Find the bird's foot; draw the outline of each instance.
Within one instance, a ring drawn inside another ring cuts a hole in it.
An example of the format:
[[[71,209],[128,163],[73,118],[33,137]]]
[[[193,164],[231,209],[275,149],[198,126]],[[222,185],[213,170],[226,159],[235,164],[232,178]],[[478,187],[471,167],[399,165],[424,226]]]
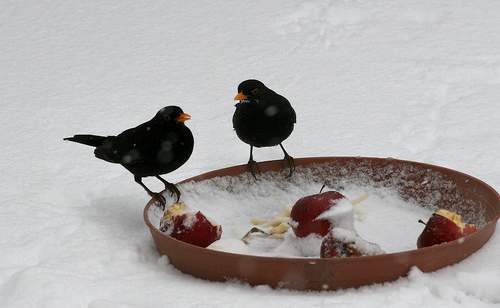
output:
[[[152,192],[148,193],[158,206],[163,210],[165,210],[166,200],[166,198],[160,193],[159,193]]]
[[[256,173],[260,173],[260,169],[259,171],[257,163],[255,160],[251,159],[252,160],[249,160],[247,164],[247,168],[255,179],[256,180],[257,180]]]
[[[289,155],[285,155],[284,160],[285,161],[286,161],[290,169],[290,171],[287,177],[291,177],[293,173],[294,172],[296,167],[295,166],[294,158],[293,157]]]
[[[176,199],[176,203],[179,202],[180,196],[181,196],[181,192],[179,190],[176,186],[175,184],[170,183],[166,182],[168,183],[165,183],[165,189],[169,191],[171,194],[171,196],[174,196],[175,194]]]

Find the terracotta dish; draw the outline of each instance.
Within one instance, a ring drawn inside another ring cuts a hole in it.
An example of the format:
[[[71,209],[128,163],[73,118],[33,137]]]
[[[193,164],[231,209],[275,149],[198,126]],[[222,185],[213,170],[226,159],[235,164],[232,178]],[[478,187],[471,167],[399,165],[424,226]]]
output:
[[[290,258],[264,257],[229,253],[202,248],[179,241],[160,232],[150,221],[148,214],[153,201],[148,202],[144,211],[144,219],[151,232],[155,245],[160,253],[168,256],[171,264],[183,272],[201,278],[215,281],[238,280],[253,285],[262,285],[301,290],[331,290],[342,288],[358,287],[363,285],[391,281],[406,275],[413,265],[425,272],[430,272],[463,260],[484,245],[494,232],[497,220],[500,216],[500,196],[493,188],[480,180],[466,174],[442,167],[421,163],[391,159],[356,157],[320,157],[296,159],[297,171],[301,168],[312,168],[317,171],[310,172],[319,183],[327,183],[333,187],[339,178],[350,178],[382,186],[390,186],[398,191],[402,198],[414,200],[423,205],[431,195],[439,200],[439,207],[453,210],[465,217],[471,217],[480,227],[477,232],[458,240],[426,248],[374,256],[323,259],[317,258]],[[246,164],[213,171],[184,180],[197,182],[219,176],[239,176],[246,172]],[[273,172],[286,174],[286,165],[281,161],[266,161],[258,164],[261,173]]]

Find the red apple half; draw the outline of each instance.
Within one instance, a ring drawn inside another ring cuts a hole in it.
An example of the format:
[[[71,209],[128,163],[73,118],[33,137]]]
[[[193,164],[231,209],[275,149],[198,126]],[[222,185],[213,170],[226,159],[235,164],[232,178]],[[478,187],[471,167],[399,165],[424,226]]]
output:
[[[221,226],[210,221],[201,211],[195,212],[190,211],[184,203],[176,203],[169,207],[165,212],[160,224],[160,230],[181,241],[205,248],[215,241],[220,239],[222,232]]]
[[[349,225],[353,226],[353,219],[352,206],[347,200],[345,196],[336,191],[328,191],[321,193],[307,196],[300,199],[296,202],[291,211],[291,216],[292,222],[290,223],[296,236],[299,237],[306,237],[311,234],[315,234],[322,237],[328,234],[328,233],[332,227],[332,222],[336,224],[336,222],[341,223],[340,216],[345,215],[344,222],[349,229]],[[346,208],[338,213],[342,215],[328,215],[333,207],[335,207],[342,202],[340,201],[347,201],[348,204]],[[334,221],[336,217],[338,221]]]
[[[451,211],[443,209],[440,209],[431,216],[426,224],[424,229],[418,238],[416,247],[421,248],[435,245],[455,240],[469,234],[474,233],[477,229],[474,224],[464,224],[460,215]]]

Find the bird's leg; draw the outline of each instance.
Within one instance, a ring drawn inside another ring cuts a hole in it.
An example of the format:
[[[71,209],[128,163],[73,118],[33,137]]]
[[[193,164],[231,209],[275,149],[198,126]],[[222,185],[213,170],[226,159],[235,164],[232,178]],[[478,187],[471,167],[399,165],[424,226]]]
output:
[[[159,203],[160,207],[164,210],[165,208],[166,200],[164,196],[160,193],[157,193],[153,192],[147,187],[145,185],[142,181],[142,177],[138,176],[135,176],[134,178],[135,182],[136,182],[144,188],[148,194],[150,196],[157,202]]]
[[[279,144],[281,148],[282,149],[285,156],[284,157],[284,161],[285,159],[288,163],[290,169],[290,173],[289,173],[288,177],[291,177],[292,174],[295,169],[295,165],[294,158],[288,154],[282,144],[281,143]]]
[[[256,173],[258,170],[257,164],[255,160],[253,160],[253,147],[251,144],[250,149],[250,156],[249,160],[247,164],[247,167],[254,178],[257,180]]]
[[[165,185],[165,189],[170,191],[170,192],[173,197],[174,193],[176,196],[176,202],[178,202],[180,198],[181,194],[181,193],[174,183],[173,184],[167,181],[158,175],[155,177],[157,178]]]

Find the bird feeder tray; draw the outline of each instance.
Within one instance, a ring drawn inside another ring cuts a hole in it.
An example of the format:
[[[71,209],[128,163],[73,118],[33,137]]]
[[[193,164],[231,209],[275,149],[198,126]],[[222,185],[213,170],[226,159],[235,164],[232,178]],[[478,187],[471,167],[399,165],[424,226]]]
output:
[[[318,183],[334,184],[337,179],[349,177],[353,178],[368,179],[372,184],[394,188],[404,200],[415,200],[414,204],[424,204],[430,195],[438,196],[439,207],[455,211],[463,216],[475,218],[479,228],[476,232],[454,241],[419,249],[379,255],[343,258],[308,258],[266,257],[224,252],[199,247],[179,241],[158,230],[158,226],[152,224],[149,216],[155,205],[153,199],[144,208],[144,219],[151,232],[156,247],[160,254],[167,255],[171,264],[184,273],[207,280],[218,281],[238,280],[251,285],[268,285],[274,288],[283,288],[301,290],[330,290],[357,287],[369,284],[386,282],[395,280],[406,275],[412,267],[417,267],[424,272],[431,272],[463,260],[483,246],[493,234],[500,215],[500,196],[493,188],[478,179],[463,173],[442,167],[422,163],[386,158],[342,157],[295,158],[297,169],[309,167]],[[248,171],[245,164],[208,172],[180,182],[199,182],[216,177],[229,176],[236,177]],[[285,174],[282,179],[286,181],[287,167],[282,161],[267,161],[259,164],[260,173],[273,172]]]

